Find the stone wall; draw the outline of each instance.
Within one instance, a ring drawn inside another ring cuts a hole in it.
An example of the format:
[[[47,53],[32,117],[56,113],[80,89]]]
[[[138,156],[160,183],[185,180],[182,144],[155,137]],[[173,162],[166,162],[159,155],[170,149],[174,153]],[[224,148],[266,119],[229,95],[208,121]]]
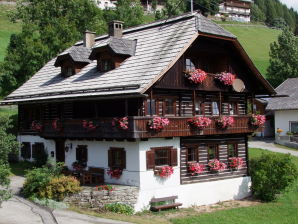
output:
[[[139,192],[139,188],[137,187],[131,186],[111,185],[115,188],[114,189],[113,191],[101,190],[96,190],[95,187],[83,187],[83,190],[79,193],[68,197],[63,200],[65,201],[63,202],[72,204],[78,207],[85,208],[92,208],[96,209],[101,208],[106,204],[117,203],[122,203],[127,204],[133,207],[135,207],[136,202],[137,202]]]

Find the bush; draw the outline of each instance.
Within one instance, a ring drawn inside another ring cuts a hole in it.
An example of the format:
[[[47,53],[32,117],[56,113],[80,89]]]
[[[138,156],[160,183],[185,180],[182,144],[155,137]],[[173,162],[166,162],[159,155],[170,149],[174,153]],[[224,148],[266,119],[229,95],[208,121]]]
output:
[[[116,213],[124,214],[128,215],[132,215],[134,213],[134,209],[129,205],[121,203],[114,203],[110,204],[106,204],[104,207],[105,210]]]
[[[71,194],[77,193],[81,190],[79,181],[75,178],[70,176],[63,176],[63,175],[59,177],[53,177],[49,182],[44,189],[40,190],[39,195],[43,198],[51,199],[59,201],[61,201],[67,196]]]
[[[252,192],[255,197],[264,201],[271,201],[276,199],[277,195],[283,192],[290,184],[294,182],[297,177],[297,169],[295,165],[291,160],[290,155],[261,154],[263,155],[256,159],[251,160],[250,165],[250,172],[252,180],[252,184],[251,188]]]

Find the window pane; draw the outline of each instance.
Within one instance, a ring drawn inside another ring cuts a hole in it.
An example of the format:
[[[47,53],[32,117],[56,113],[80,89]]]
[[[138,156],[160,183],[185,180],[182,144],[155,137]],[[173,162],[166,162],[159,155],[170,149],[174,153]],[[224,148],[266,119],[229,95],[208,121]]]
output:
[[[293,122],[289,123],[291,124],[291,132],[296,133],[298,133],[298,122]]]
[[[169,165],[169,155],[168,151],[170,150],[164,149],[157,149],[159,150],[155,150],[155,165],[158,166],[165,165]]]
[[[218,102],[212,102],[212,114],[215,115],[219,115],[219,113]]]

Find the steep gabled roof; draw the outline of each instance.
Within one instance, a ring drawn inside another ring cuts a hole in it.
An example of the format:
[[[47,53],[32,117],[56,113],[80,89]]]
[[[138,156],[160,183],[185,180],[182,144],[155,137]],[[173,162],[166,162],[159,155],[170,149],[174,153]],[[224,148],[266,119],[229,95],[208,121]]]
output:
[[[136,45],[134,55],[126,59],[118,68],[101,74],[97,69],[97,64],[95,60],[86,66],[78,73],[70,77],[64,78],[60,77],[60,68],[54,67],[55,58],[50,61],[29,80],[7,97],[2,103],[16,103],[36,100],[63,99],[77,97],[105,97],[121,95],[141,95],[170,68],[182,55],[200,34],[207,34],[228,39],[228,40],[237,41],[235,36],[221,27],[199,14],[186,14],[180,16],[143,25],[127,29],[123,31],[123,38],[129,40],[136,40]],[[96,38],[95,46],[105,46],[110,39],[107,34]],[[82,40],[74,45],[76,47],[82,47]],[[61,54],[69,52],[70,48]]]
[[[284,97],[272,98],[270,99],[266,108],[268,110],[292,110],[297,109],[298,111],[298,78],[290,78],[286,80],[280,85],[275,89],[278,95],[288,95],[288,97]]]
[[[72,47],[68,49],[59,55],[58,55],[54,65],[56,66],[60,66],[62,61],[67,57],[69,57],[75,62],[86,63],[88,64],[92,62],[89,58],[91,51],[92,50],[83,46],[72,46]]]

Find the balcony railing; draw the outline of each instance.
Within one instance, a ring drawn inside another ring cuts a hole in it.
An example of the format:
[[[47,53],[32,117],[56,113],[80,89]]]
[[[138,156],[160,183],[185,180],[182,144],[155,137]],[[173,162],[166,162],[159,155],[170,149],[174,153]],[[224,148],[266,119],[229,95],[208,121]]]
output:
[[[249,125],[250,116],[234,116],[234,125],[224,130],[218,129],[215,122],[216,117],[211,117],[212,121],[211,125],[204,129],[203,130],[195,129],[189,126],[188,121],[191,117],[170,117],[168,118],[170,122],[168,126],[164,127],[161,131],[156,131],[149,129],[148,122],[152,120],[152,117],[128,117],[128,128],[125,130],[119,128],[112,125],[113,118],[108,118],[94,119],[90,120],[96,128],[83,127],[83,120],[81,119],[58,120],[55,126],[52,121],[48,120],[39,122],[43,127],[39,130],[35,130],[26,126],[20,128],[20,134],[37,134],[46,138],[78,138],[119,139],[126,138],[131,139],[140,138],[163,137],[177,137],[203,135],[234,134],[251,133],[257,130]],[[258,131],[262,129],[259,127]]]

